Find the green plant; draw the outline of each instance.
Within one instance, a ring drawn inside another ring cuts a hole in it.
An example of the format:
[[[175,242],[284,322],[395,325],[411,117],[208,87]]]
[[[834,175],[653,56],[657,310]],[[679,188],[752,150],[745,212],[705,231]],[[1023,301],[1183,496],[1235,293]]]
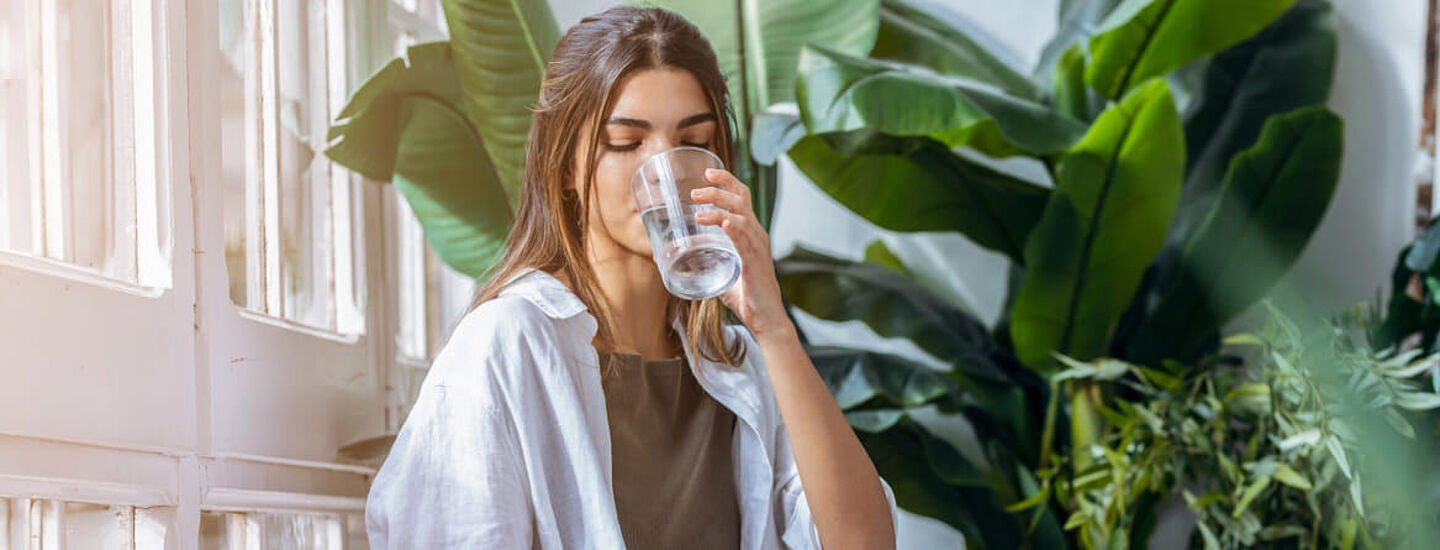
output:
[[[524,168],[525,145],[546,62],[561,34],[546,0],[444,0],[443,5],[451,40],[417,45],[372,75],[352,96],[329,131],[329,158],[373,180],[394,182],[421,223],[427,242],[449,266],[477,278],[503,254]],[[845,0],[839,5],[792,0],[768,1],[762,4],[671,0],[654,2],[689,16],[711,41],[746,118],[740,122],[741,150],[747,150],[749,113],[775,101],[789,101],[796,58],[802,44],[811,43],[862,54],[875,42],[877,0]],[[755,190],[757,212],[768,225],[775,195],[773,170],[760,170],[743,155],[736,170]]]
[[[1088,446],[1106,435],[1104,411],[1123,388],[1092,379],[1065,379],[1055,353],[1088,361],[1111,356],[1176,378],[1218,349],[1220,327],[1264,295],[1294,262],[1324,213],[1338,179],[1343,123],[1321,105],[1328,94],[1335,48],[1332,8],[1326,1],[1072,0],[1061,3],[1061,24],[1033,78],[1022,76],[948,22],[953,16],[899,0],[881,0],[879,37],[869,59],[813,45],[802,49],[795,93],[798,115],[767,111],[755,122],[754,158],[768,161],[784,153],[824,192],[872,223],[897,232],[954,232],[1011,259],[1014,277],[999,324],[990,329],[925,289],[894,255],[872,245],[866,256],[879,266],[833,258],[803,248],[779,263],[783,290],[792,306],[825,320],[864,322],[881,336],[907,338],[950,367],[913,399],[844,402],[873,457],[910,453],[910,466],[880,466],[887,479],[929,477],[931,483],[895,484],[901,507],[948,522],[979,547],[1063,546],[1067,509],[1055,500],[1018,514],[1004,509],[1035,498],[1053,453]],[[826,379],[871,386],[876,396],[907,395],[895,378],[852,375],[875,356],[869,350],[828,347],[815,352]],[[978,443],[955,450],[908,419],[916,406],[956,414],[976,429]],[[1001,170],[986,158],[1028,158],[1044,167],[1050,182],[1031,182]],[[1091,467],[1093,457],[1070,454],[1077,468]],[[1182,111],[1172,91],[1187,99]]]
[[[1074,454],[1090,456],[1094,466],[1079,471],[1041,470],[1044,486],[1036,498],[1016,508],[1032,507],[1053,493],[1074,508],[1065,528],[1077,530],[1084,545],[1093,548],[1123,547],[1154,530],[1156,504],[1180,493],[1197,520],[1191,544],[1209,549],[1272,546],[1296,548],[1422,547],[1426,536],[1402,522],[1407,507],[1432,524],[1436,518],[1432,508],[1399,497],[1375,474],[1395,463],[1374,444],[1380,436],[1408,442],[1403,451],[1416,451],[1417,433],[1434,436],[1440,403],[1440,356],[1372,351],[1349,322],[1303,328],[1272,307],[1269,320],[1261,334],[1239,334],[1226,339],[1229,348],[1246,356],[1185,370],[1182,376],[1110,359],[1086,363],[1062,358],[1069,366],[1057,378],[1118,384],[1132,395],[1100,409],[1109,430],[1090,447],[1071,449]],[[1055,460],[1057,466],[1075,461]]]
[[[1440,260],[1440,224],[1432,220],[1430,225],[1418,239],[1401,251],[1392,272],[1392,294],[1383,313],[1383,319],[1370,332],[1375,346],[1384,347],[1399,345],[1412,338],[1418,339],[1415,345],[1431,353],[1440,352],[1440,341],[1436,340],[1440,332]],[[1371,315],[1381,318],[1381,313],[1377,311]]]

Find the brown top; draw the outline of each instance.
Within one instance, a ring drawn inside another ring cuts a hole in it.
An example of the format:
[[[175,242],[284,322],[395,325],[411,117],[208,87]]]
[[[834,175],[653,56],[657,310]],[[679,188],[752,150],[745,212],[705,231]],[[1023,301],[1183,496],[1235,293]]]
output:
[[[633,550],[654,548],[737,549],[740,542],[739,508],[731,453],[735,416],[701,388],[683,357],[646,361],[637,353],[600,352],[602,366],[608,363],[614,367],[601,369],[612,443],[614,495],[621,530],[627,547]]]

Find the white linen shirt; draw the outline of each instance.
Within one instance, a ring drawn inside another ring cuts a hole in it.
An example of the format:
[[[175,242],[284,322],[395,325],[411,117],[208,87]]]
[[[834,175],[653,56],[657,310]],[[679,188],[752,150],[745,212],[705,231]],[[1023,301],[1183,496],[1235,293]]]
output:
[[[465,548],[622,549],[624,545],[613,497],[610,431],[593,338],[599,325],[580,299],[558,279],[543,271],[527,267],[499,295],[466,314],[432,364],[418,396],[370,490],[366,508],[366,526],[371,548]],[[728,338],[742,338],[749,350],[741,369],[704,359],[692,348],[678,319],[672,319],[692,371],[704,390],[737,416],[731,452],[740,511],[742,549],[821,549],[818,534],[758,345],[744,326],[728,326]],[[897,514],[892,488],[881,479],[894,522]]]

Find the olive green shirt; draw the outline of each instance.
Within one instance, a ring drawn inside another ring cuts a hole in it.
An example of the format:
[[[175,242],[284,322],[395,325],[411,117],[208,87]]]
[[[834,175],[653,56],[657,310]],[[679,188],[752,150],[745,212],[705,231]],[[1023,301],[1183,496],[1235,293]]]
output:
[[[683,357],[647,361],[635,353],[601,352],[602,379],[612,443],[613,487],[620,527],[629,550],[680,548],[691,550],[740,548],[740,521],[731,445],[737,417],[702,389]]]

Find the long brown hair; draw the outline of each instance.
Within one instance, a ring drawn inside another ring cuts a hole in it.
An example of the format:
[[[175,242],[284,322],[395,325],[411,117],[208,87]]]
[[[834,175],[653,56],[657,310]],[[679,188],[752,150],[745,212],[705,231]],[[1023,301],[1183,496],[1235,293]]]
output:
[[[614,350],[615,320],[587,257],[585,240],[594,172],[597,160],[594,144],[599,144],[603,116],[612,106],[611,90],[629,72],[642,69],[675,68],[690,71],[700,83],[719,122],[713,150],[727,166],[733,166],[734,116],[728,91],[713,48],[694,25],[676,13],[660,8],[619,5],[581,20],[561,37],[547,66],[529,136],[516,217],[503,258],[486,273],[472,308],[497,296],[511,276],[528,267],[566,275],[575,293],[597,318],[597,346]],[[746,349],[740,340],[725,342],[725,308],[718,298],[687,300],[671,296],[666,311],[667,320],[679,314],[689,342],[707,359],[738,366],[744,361]],[[585,174],[577,196],[564,197],[565,184],[571,180],[581,133],[588,128],[592,146],[586,151]]]

